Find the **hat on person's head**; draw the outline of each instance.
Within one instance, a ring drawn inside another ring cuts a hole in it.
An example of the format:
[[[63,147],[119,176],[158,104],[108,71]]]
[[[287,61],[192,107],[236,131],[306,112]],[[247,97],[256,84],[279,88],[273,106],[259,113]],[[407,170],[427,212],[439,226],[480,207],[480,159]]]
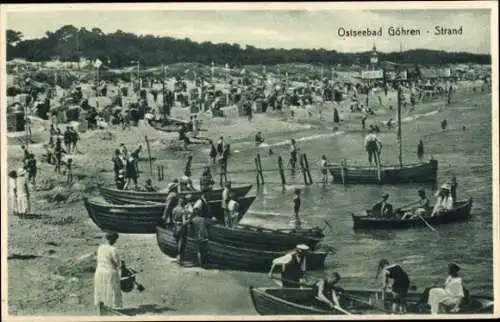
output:
[[[105,233],[105,237],[108,241],[117,240],[119,236],[118,233],[117,233],[113,231],[109,231]]]
[[[418,193],[426,194],[425,193],[425,189],[421,188],[419,190],[418,188]]]
[[[382,198],[386,199],[389,198],[389,194],[387,193],[383,193],[382,196]]]
[[[297,187],[294,191],[295,194],[300,194],[301,190],[298,188]]]
[[[445,190],[451,190],[451,188],[449,184],[448,183],[445,183],[439,187],[442,189]]]
[[[306,252],[310,250],[309,246],[308,246],[304,244],[299,244],[296,246],[296,250],[300,252]]]
[[[448,266],[449,272],[453,274],[454,273],[458,273],[460,271],[460,267],[456,264],[454,263],[450,263]]]

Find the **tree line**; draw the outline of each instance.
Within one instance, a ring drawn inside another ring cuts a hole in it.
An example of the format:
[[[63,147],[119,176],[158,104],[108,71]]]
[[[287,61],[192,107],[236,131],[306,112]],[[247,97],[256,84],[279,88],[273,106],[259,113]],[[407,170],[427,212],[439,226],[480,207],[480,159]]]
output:
[[[184,62],[195,62],[203,64],[209,64],[214,61],[218,64],[223,64],[227,63],[234,67],[246,65],[269,65],[293,63],[320,64],[327,66],[339,64],[346,65],[367,65],[371,56],[371,51],[355,53],[343,53],[335,50],[317,49],[263,49],[249,46],[242,47],[238,44],[203,42],[194,42],[188,38],[182,39],[149,35],[139,35],[119,30],[113,33],[106,34],[99,28],[88,29],[84,28],[79,29],[72,25],[66,25],[53,32],[47,31],[43,38],[23,40],[22,33],[11,29],[7,30],[7,60],[19,58],[31,61],[38,62],[56,59],[63,61],[76,61],[81,57],[94,60],[99,59],[111,68],[125,67],[138,62],[143,66],[154,66]],[[460,63],[491,64],[491,55],[485,54],[475,54],[463,52],[451,52],[421,49],[400,52],[378,53],[379,61],[388,61],[403,64],[442,65]]]

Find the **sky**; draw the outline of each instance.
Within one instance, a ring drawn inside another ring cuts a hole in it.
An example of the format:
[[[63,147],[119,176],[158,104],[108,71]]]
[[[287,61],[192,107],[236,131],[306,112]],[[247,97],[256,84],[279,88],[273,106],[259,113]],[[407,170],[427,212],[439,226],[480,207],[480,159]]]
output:
[[[380,52],[386,52],[421,48],[456,52],[461,51],[486,54],[491,53],[490,20],[490,9],[469,9],[455,10],[445,9],[441,10],[306,10],[286,11],[282,10],[236,11],[221,10],[199,11],[158,10],[92,11],[79,10],[61,11],[48,10],[13,12],[7,12],[6,28],[21,31],[26,39],[43,37],[46,31],[53,31],[68,23],[78,27],[99,28],[106,33],[114,32],[119,29],[125,32],[182,38],[189,38],[194,41],[203,41],[237,43],[243,46],[250,45],[261,48],[321,48],[343,52],[357,52],[371,50],[374,43]],[[348,29],[376,29],[383,27],[384,37],[363,37],[349,38],[338,36],[338,29],[342,27]],[[421,29],[421,37],[391,37],[386,34],[389,26]],[[433,34],[435,26],[443,26],[453,28],[462,26],[464,35],[439,37]]]

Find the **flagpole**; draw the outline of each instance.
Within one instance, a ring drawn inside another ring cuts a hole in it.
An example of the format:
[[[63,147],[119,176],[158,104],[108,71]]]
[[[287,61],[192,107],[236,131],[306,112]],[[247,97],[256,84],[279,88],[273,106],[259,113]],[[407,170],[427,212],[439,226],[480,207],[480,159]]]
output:
[[[226,106],[229,106],[229,74],[229,66],[226,62],[225,68],[226,72],[226,79],[225,83],[226,91]]]

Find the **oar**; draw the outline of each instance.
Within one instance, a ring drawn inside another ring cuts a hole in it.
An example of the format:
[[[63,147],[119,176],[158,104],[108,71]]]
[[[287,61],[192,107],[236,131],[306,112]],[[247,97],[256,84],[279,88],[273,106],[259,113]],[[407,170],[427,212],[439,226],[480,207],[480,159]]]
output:
[[[271,279],[276,280],[284,281],[288,282],[292,282],[304,287],[311,288],[314,286],[302,283],[299,282],[299,283],[296,282],[283,279],[277,278],[273,276],[271,276]],[[353,315],[353,314],[334,304],[333,308],[347,315]],[[319,299],[316,295],[315,298],[319,300]]]
[[[342,296],[344,297],[352,300],[369,306],[373,308],[382,312],[391,314],[394,312],[387,310],[387,309],[376,306],[374,304],[357,297],[353,295],[343,293]]]
[[[433,231],[438,234],[440,233],[430,225],[420,214],[417,214],[417,215],[426,225],[428,227]]]
[[[405,208],[414,204],[416,204],[419,202],[417,201],[413,202],[412,202],[400,207],[396,208],[395,211],[396,212],[400,211],[402,208]]]

